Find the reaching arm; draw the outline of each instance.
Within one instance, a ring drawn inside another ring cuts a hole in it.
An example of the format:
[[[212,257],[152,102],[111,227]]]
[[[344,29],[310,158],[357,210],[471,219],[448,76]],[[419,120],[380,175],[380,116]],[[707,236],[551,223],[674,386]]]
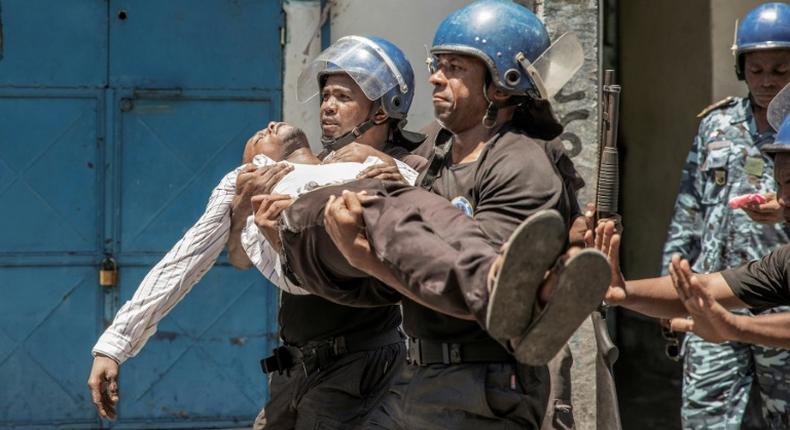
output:
[[[780,312],[782,313],[763,314],[755,316],[741,315],[732,315],[735,319],[734,327],[735,325],[734,335],[731,340],[751,344],[757,344],[786,349],[790,348],[790,312]]]
[[[672,276],[659,277],[626,282],[625,291],[625,299],[617,304],[632,310],[651,316],[659,318],[672,318],[685,316],[689,313],[680,298],[674,286]],[[725,308],[742,308],[748,306],[736,298],[720,273],[711,274],[699,274],[695,275],[699,280]]]
[[[790,313],[786,312],[760,315],[754,317],[747,315],[737,315],[729,312],[717,298],[717,290],[722,286],[702,281],[699,276],[695,275],[689,270],[687,262],[674,259],[672,266],[672,274],[678,294],[691,318],[673,319],[670,323],[672,329],[677,331],[694,332],[704,339],[711,342],[736,341],[752,344],[759,344],[782,348],[790,348]],[[720,284],[725,278],[720,275],[715,282]],[[735,306],[744,305],[733,302]]]
[[[102,354],[113,359],[120,364],[140,351],[150,337],[156,332],[157,324],[191,289],[213,265],[223,248],[228,238],[230,223],[230,205],[235,193],[235,171],[227,175],[212,193],[205,212],[199,219],[145,277],[137,289],[133,297],[123,305],[116,315],[112,323],[101,336],[93,349],[94,354]]]
[[[609,304],[622,306],[647,315],[660,318],[684,317],[689,313],[679,295],[678,279],[681,272],[691,277],[688,261],[681,259],[677,253],[671,258],[668,276],[630,281],[626,281],[621,272],[619,262],[620,234],[615,232],[615,222],[609,221],[595,227],[595,235],[589,230],[585,238],[588,246],[598,249],[608,256],[612,270],[612,284],[607,292],[605,300]],[[748,306],[738,298],[720,273],[700,274],[693,275],[711,294],[717,300],[725,307],[736,308]]]

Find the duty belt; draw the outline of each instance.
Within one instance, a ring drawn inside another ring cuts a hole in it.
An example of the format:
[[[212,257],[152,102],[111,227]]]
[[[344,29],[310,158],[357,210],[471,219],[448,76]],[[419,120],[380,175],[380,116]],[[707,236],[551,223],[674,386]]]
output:
[[[396,328],[380,334],[364,336],[340,336],[320,341],[309,342],[302,346],[284,345],[273,350],[273,355],[260,360],[261,369],[266,374],[277,371],[281,374],[285,372],[289,374],[291,369],[300,365],[306,374],[329,365],[341,356],[345,354],[378,349],[385,346],[403,342],[403,334]]]
[[[489,362],[514,362],[514,357],[498,344],[486,342],[474,343],[444,343],[409,337],[407,360],[410,365],[425,366],[433,364],[443,364],[447,365],[454,364]]]

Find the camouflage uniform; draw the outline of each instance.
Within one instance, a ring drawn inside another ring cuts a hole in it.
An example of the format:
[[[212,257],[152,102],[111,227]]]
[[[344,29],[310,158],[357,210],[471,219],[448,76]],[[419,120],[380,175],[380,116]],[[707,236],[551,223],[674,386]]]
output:
[[[775,192],[772,161],[760,153],[760,146],[773,141],[773,133],[758,134],[749,99],[730,97],[706,109],[683,171],[680,189],[663,254],[662,269],[665,273],[672,254],[679,253],[692,262],[694,272],[706,273],[737,266],[765,255],[778,245],[788,243],[788,232],[782,224],[772,226],[755,223],[741,210],[732,210],[727,205],[729,198],[748,193]],[[684,429],[740,429],[752,381],[752,375],[756,373],[763,402],[763,414],[774,428],[788,428],[780,422],[787,419],[787,401],[790,397],[790,351],[735,343],[714,344],[705,342],[695,335],[688,335],[685,342],[682,420]]]

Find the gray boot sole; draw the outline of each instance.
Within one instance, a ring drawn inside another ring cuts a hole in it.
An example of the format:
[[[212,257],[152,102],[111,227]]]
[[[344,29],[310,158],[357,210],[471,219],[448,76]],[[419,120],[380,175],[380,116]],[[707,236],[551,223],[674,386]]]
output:
[[[508,241],[509,245],[504,254],[500,272],[490,294],[486,317],[486,325],[489,335],[501,341],[520,336],[529,325],[531,320],[537,291],[547,271],[554,265],[556,260],[563,250],[568,233],[562,218],[556,210],[546,210],[537,213],[525,220],[513,233]]]
[[[537,316],[515,347],[515,357],[519,362],[534,366],[544,365],[551,360],[566,343],[581,324],[602,302],[611,280],[611,270],[607,259],[600,251],[592,249],[584,249],[569,259],[560,273],[555,290],[544,308]]]

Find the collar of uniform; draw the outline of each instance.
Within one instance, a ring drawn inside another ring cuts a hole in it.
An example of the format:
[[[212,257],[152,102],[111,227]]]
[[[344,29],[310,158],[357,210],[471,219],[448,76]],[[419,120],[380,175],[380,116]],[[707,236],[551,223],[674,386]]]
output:
[[[731,106],[731,110],[727,112],[731,117],[730,124],[735,125],[744,122],[751,128],[749,124],[754,122],[750,99],[749,97],[740,99],[734,106]]]
[[[757,127],[752,108],[751,95],[741,100],[739,106],[743,107],[739,109],[737,115],[734,115],[731,123],[736,124],[745,120],[748,131],[754,143],[758,148],[765,144],[773,143],[775,136],[775,131],[769,128],[769,131],[763,133],[759,133]],[[741,120],[735,120],[740,116]]]

